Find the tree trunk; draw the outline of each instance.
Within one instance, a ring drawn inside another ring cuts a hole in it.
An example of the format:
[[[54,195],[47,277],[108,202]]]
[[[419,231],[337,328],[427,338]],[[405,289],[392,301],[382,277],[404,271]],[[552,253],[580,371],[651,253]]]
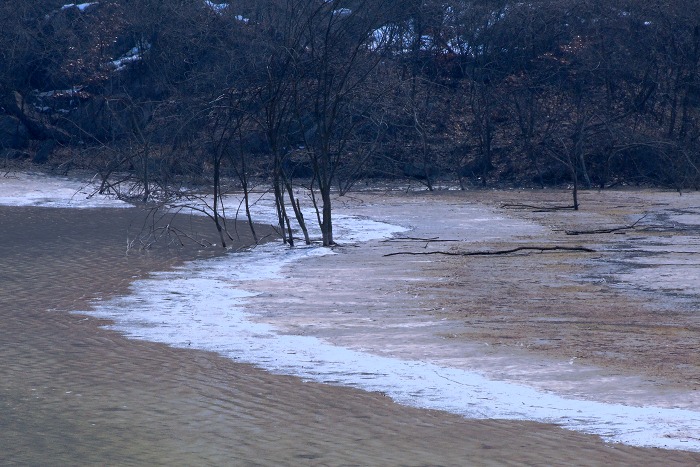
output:
[[[330,185],[325,183],[321,186],[322,206],[322,221],[321,225],[323,246],[331,246],[335,244],[333,237],[332,214],[332,205],[330,193]]]
[[[579,209],[578,194],[578,172],[575,168],[573,171],[573,188],[572,192],[573,202],[573,209],[576,211],[580,210]]]
[[[311,243],[304,217],[300,207],[300,204],[298,198],[294,198],[293,189],[291,182],[285,177],[285,184],[291,204],[293,208],[297,221],[303,233],[306,246],[311,244]]]
[[[281,173],[281,164],[279,155],[275,154],[274,160],[273,179],[273,186],[278,222],[284,244],[289,243],[290,246],[295,246],[291,229],[288,229],[289,225],[288,214],[287,216],[284,199],[284,193],[282,188]]]
[[[243,188],[244,200],[246,215],[250,230],[254,240],[257,245],[259,240],[256,232],[254,226],[250,209],[249,198],[249,192],[248,187],[247,182],[243,182]]]
[[[213,204],[213,219],[218,232],[220,237],[222,248],[226,248],[227,247],[224,235],[224,230],[221,224],[219,213],[220,189],[220,158],[217,156],[214,161],[214,191],[213,195],[214,199]]]

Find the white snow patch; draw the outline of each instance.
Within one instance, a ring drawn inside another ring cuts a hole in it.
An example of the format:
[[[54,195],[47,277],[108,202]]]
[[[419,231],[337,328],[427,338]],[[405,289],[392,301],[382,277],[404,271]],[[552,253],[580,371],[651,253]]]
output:
[[[215,3],[209,0],[205,0],[204,3],[207,6],[213,11],[220,14],[225,10],[228,8],[229,4],[227,3]]]
[[[95,193],[95,188],[91,183],[67,178],[28,173],[17,173],[0,177],[0,205],[11,206],[35,206],[59,208],[66,208],[131,207],[129,204],[111,197]]]
[[[145,45],[136,46],[131,49],[121,57],[110,62],[109,64],[115,71],[119,71],[124,70],[127,64],[139,61],[143,58],[143,53],[150,48],[150,44],[143,44]]]
[[[84,11],[91,6],[94,5],[98,4],[98,2],[86,2],[88,3],[74,4],[76,3],[66,4],[64,5],[59,9],[64,10],[72,8],[76,8],[82,12]]]
[[[56,97],[71,96],[71,97],[77,94],[83,90],[84,86],[75,86],[69,89],[59,90],[53,90],[42,92],[38,92],[38,90],[35,90],[35,95],[40,98]]]

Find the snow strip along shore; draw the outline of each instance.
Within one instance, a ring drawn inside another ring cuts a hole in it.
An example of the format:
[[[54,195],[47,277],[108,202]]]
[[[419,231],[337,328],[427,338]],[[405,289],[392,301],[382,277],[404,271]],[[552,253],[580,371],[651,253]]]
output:
[[[330,250],[321,248],[285,249],[278,245],[267,245],[252,251],[206,261],[196,261],[177,271],[157,274],[133,285],[133,294],[98,306],[95,315],[116,321],[112,327],[129,337],[164,343],[177,347],[213,351],[239,362],[250,363],[277,374],[295,375],[307,380],[381,392],[402,404],[424,408],[444,410],[470,418],[528,420],[557,424],[566,428],[598,435],[608,441],[640,446],[700,451],[700,413],[695,411],[654,407],[639,407],[566,398],[523,385],[491,380],[477,373],[420,361],[381,356],[331,345],[315,337],[279,334],[273,326],[253,321],[254,316],[246,311],[246,301],[252,294],[246,291],[246,282],[262,280],[284,280],[280,273],[284,265],[312,256],[330,254]]]

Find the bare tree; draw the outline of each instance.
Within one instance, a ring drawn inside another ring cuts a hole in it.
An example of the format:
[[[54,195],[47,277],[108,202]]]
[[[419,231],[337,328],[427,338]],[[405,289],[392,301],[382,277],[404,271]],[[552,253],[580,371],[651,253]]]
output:
[[[302,41],[303,51],[293,58],[294,77],[293,83],[294,110],[305,150],[314,172],[312,193],[318,190],[320,201],[314,196],[324,246],[334,245],[331,195],[333,184],[346,154],[348,144],[375,100],[365,94],[372,91],[366,85],[381,60],[381,55],[373,52],[374,38],[373,33],[380,26],[376,19],[386,8],[386,1],[371,1],[345,2],[336,0],[328,2],[313,3],[300,11],[302,24],[306,33]]]

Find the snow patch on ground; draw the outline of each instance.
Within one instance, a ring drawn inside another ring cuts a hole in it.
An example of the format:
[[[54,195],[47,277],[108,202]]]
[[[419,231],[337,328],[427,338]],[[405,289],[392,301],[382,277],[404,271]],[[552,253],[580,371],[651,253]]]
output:
[[[84,11],[91,6],[94,5],[98,4],[98,2],[85,2],[87,3],[75,4],[76,3],[66,4],[64,5],[59,9],[64,10],[73,8],[77,8],[79,11],[83,12]]]
[[[109,196],[101,195],[95,192],[95,187],[88,182],[64,177],[49,176],[41,174],[27,173],[15,173],[0,177],[0,205],[11,206],[31,206],[61,208],[119,208],[132,207],[129,204]]]
[[[227,3],[215,3],[209,0],[205,0],[203,3],[213,11],[220,14],[225,10],[228,8],[229,4]]]

